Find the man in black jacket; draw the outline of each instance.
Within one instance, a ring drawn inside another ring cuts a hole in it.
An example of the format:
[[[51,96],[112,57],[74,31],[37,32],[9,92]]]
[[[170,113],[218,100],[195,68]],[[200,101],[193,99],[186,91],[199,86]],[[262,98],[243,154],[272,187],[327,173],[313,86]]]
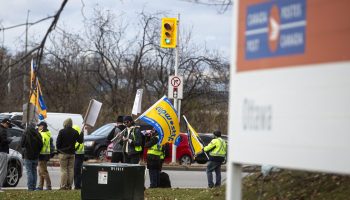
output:
[[[27,181],[28,191],[32,191],[36,189],[37,177],[37,171],[38,161],[39,155],[43,145],[42,138],[39,132],[35,129],[35,125],[34,124],[30,124],[22,137],[21,142],[21,146],[23,150],[24,164],[26,169],[27,175]]]
[[[75,146],[76,142],[81,143],[83,143],[83,134],[79,134],[76,130],[72,128],[73,124],[72,120],[73,119],[69,118],[63,122],[64,129],[61,129],[59,132],[56,143],[56,147],[59,154],[60,165],[61,173],[61,178],[60,189],[63,190],[71,190],[73,182],[74,174],[75,149]]]
[[[10,142],[7,137],[7,130],[5,129],[11,128],[11,123],[9,119],[5,118],[6,119],[3,119],[0,125],[0,192],[4,192],[3,191],[1,188],[4,181],[6,177],[7,173],[7,155],[9,152],[9,144]]]
[[[139,163],[142,150],[142,137],[140,129],[137,125],[136,127],[132,117],[130,116],[126,116],[123,118],[123,122],[126,127],[126,131],[124,131],[123,138],[124,143],[123,146],[123,150],[125,153],[125,162],[131,164],[137,164]]]

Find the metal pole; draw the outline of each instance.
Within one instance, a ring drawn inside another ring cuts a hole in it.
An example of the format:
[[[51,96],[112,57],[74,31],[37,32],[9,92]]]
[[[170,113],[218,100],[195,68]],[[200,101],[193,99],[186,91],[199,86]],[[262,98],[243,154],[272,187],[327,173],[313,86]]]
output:
[[[8,90],[8,94],[10,97],[11,93],[11,75],[12,77],[11,72],[11,58],[9,61],[9,75]]]
[[[179,28],[180,14],[178,14],[177,27],[177,43],[175,50],[175,76],[179,75],[178,74],[178,63],[179,57],[178,53],[179,41]],[[178,101],[180,101],[176,98],[178,97],[174,97],[174,106],[178,113],[179,119],[179,123],[181,118],[180,115]],[[173,143],[172,154],[172,163],[176,163],[176,147],[175,143]]]
[[[23,98],[23,104],[27,103],[26,102],[26,95],[28,95],[27,78],[26,80],[27,69],[26,71],[27,67],[27,62],[25,62],[24,65],[23,83],[23,95],[22,100]],[[25,54],[27,54],[28,38],[28,22],[29,14],[30,10],[27,11],[26,27],[25,44]]]

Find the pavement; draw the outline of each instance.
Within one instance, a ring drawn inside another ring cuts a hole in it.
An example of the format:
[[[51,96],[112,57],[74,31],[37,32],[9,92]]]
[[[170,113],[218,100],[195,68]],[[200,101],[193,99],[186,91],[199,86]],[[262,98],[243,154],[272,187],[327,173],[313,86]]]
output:
[[[205,171],[207,166],[207,164],[201,164],[193,163],[190,165],[181,165],[177,163],[164,163],[163,165],[163,169],[165,170],[169,170],[188,171]],[[48,163],[48,167],[49,166],[59,167],[60,166],[59,161],[60,160],[56,158],[52,158]],[[85,161],[84,163],[102,163],[105,161],[102,161],[90,159],[90,160]],[[224,163],[221,168],[222,171],[226,171],[226,166]],[[141,165],[146,165],[146,163],[142,162],[141,161]]]

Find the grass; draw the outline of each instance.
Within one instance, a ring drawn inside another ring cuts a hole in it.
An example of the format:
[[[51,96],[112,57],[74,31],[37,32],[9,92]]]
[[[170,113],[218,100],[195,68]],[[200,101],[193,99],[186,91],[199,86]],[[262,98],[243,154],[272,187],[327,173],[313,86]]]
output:
[[[315,173],[298,171],[283,171],[276,172],[269,176],[264,178],[257,173],[246,178],[243,183],[243,199],[248,200],[253,200],[258,199],[263,200],[296,199],[301,200],[305,199],[310,200],[341,200],[350,199],[350,176],[343,176],[332,174]]]
[[[225,200],[225,190],[223,186],[219,188],[209,189],[180,189],[176,188],[170,189],[147,189],[144,194],[145,200],[150,200],[154,199],[161,200],[181,200],[185,199],[188,200],[195,199],[208,200],[206,199]],[[37,200],[79,200],[81,199],[80,195],[80,191],[74,191],[76,190],[68,191],[57,190],[47,191],[39,191],[29,192],[25,190],[7,190],[3,193],[0,193],[0,200],[26,200],[30,199]]]
[[[350,176],[343,176],[332,174],[315,173],[296,171],[281,170],[280,172],[275,172],[269,176],[264,178],[258,172],[244,178],[243,183],[243,200],[255,200],[257,199],[264,200],[339,200],[350,199]],[[225,200],[225,187],[210,189],[181,189],[177,188],[167,189],[146,189],[144,194],[145,200],[189,200],[193,199],[208,200],[212,199],[219,200]],[[64,191],[58,190],[29,192],[25,190],[7,190],[3,193],[0,193],[0,200],[26,200],[30,199],[41,200],[76,200],[81,199],[80,195],[80,191]]]

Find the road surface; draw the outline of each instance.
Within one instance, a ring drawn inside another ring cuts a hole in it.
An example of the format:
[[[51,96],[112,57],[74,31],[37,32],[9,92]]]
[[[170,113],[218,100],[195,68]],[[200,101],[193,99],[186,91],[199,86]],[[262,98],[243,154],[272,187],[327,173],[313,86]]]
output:
[[[192,171],[164,170],[164,172],[168,173],[171,181],[172,188],[206,188],[207,186],[207,180],[205,171]],[[49,173],[51,178],[52,186],[55,190],[59,188],[60,180],[60,175],[61,175],[59,167],[48,167]],[[22,178],[21,178],[19,183],[16,188],[21,189],[26,189],[27,177],[25,170],[24,170]],[[145,177],[145,185],[147,189],[149,186],[149,177],[148,172]],[[222,181],[225,182],[226,178],[226,172],[222,172]]]

